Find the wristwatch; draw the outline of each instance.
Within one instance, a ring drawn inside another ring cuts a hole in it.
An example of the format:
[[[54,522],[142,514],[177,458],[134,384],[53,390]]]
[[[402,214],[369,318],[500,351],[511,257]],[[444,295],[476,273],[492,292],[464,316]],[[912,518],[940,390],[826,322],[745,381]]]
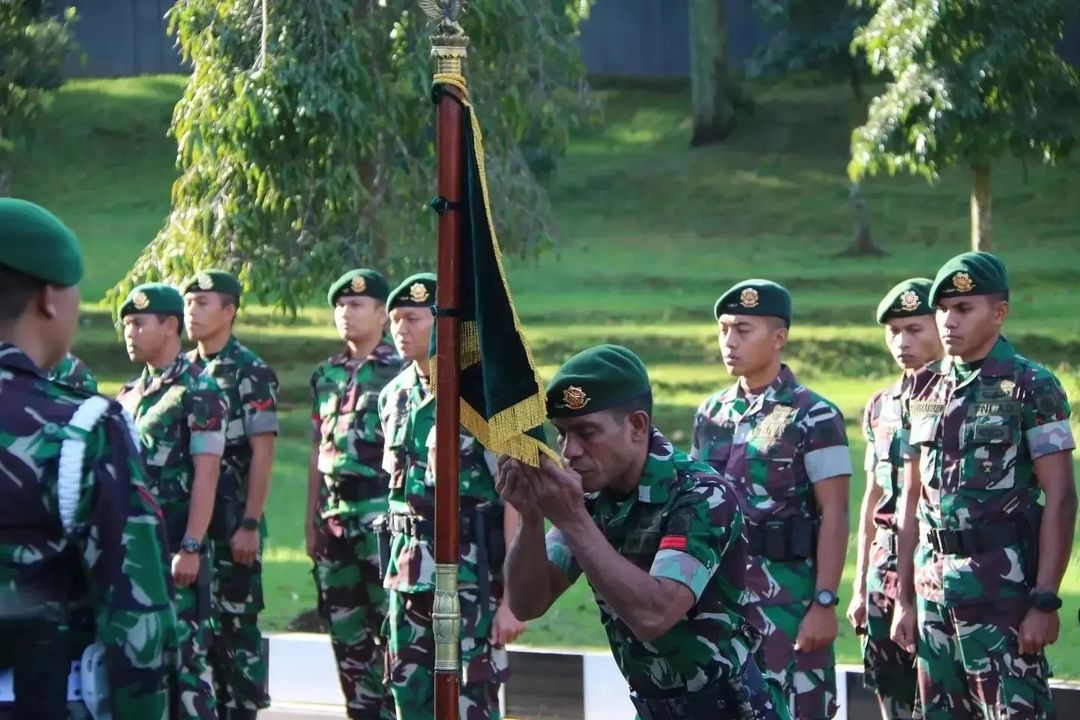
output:
[[[814,602],[825,607],[834,607],[839,604],[839,599],[835,593],[827,589],[822,589],[817,591],[814,598]]]
[[[180,550],[185,553],[190,554],[196,554],[200,553],[202,549],[202,545],[200,541],[192,537],[185,537],[180,544]]]
[[[1055,593],[1048,591],[1033,591],[1031,594],[1032,608],[1038,611],[1045,612],[1053,612],[1059,610],[1063,604],[1061,598]]]
[[[258,518],[249,517],[245,517],[241,522],[240,527],[245,530],[251,531],[259,529],[260,522]]]

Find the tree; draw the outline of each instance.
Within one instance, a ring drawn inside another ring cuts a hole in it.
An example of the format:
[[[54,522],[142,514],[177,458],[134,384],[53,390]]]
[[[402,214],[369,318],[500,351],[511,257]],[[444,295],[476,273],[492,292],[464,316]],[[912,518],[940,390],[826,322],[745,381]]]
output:
[[[850,3],[846,0],[755,0],[755,8],[774,32],[763,45],[755,61],[762,71],[782,74],[815,71],[829,78],[842,78],[848,83],[852,94],[852,130],[865,121],[866,105],[862,85],[866,72],[865,59],[851,49],[851,43],[855,30],[870,17],[868,8]],[[841,255],[881,255],[886,254],[874,243],[860,182],[852,181],[849,196],[854,218],[854,228],[851,245]]]
[[[34,120],[47,104],[51,93],[62,84],[61,65],[75,45],[72,32],[77,17],[75,8],[68,8],[60,18],[51,13],[51,4],[45,0],[3,0],[0,4],[0,196],[7,195],[11,179],[10,158],[15,148],[31,139]]]
[[[891,174],[903,170],[935,181],[943,168],[955,165],[968,166],[973,176],[971,199],[971,248],[988,250],[992,247],[991,164],[1005,153],[1050,163],[1070,152],[1075,140],[1070,111],[1076,107],[1080,91],[1076,72],[1057,54],[1055,46],[1061,41],[1070,0],[980,0],[869,0],[877,9],[870,22],[856,33],[855,45],[864,49],[874,72],[891,75],[883,93],[871,102],[867,122],[853,133],[849,172],[854,179],[886,170]]]
[[[180,0],[169,13],[169,24],[193,73],[173,116],[171,132],[177,140],[180,175],[172,190],[172,210],[164,226],[109,297],[115,304],[137,279],[177,280],[200,266],[219,265],[236,271],[257,296],[292,312],[346,268],[368,264],[394,274],[432,266],[435,215],[425,207],[435,192],[429,25],[416,3],[379,0]],[[503,245],[511,252],[534,253],[550,241],[555,229],[542,181],[553,171],[572,130],[594,110],[576,44],[576,28],[588,5],[575,0],[475,0],[464,20],[472,40],[468,59],[470,91],[484,124],[490,189]]]
[[[733,132],[736,124],[736,106],[738,102],[738,92],[732,79],[728,61],[728,45],[726,0],[688,0],[690,39],[690,69],[693,124],[692,147],[723,141]]]

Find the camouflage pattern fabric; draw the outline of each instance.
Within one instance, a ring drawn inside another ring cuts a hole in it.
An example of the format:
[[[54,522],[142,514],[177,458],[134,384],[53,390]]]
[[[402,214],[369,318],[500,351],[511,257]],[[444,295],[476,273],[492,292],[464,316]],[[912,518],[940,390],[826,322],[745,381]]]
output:
[[[705,400],[695,415],[691,456],[707,463],[734,486],[746,515],[748,537],[768,522],[795,518],[816,519],[818,515],[812,483],[836,476],[851,474],[851,463],[843,417],[835,405],[801,385],[785,364],[776,378],[764,391],[749,397],[737,383]],[[807,655],[792,648],[797,626],[813,598],[816,581],[815,558],[790,561],[772,561],[760,555],[749,554],[743,602],[747,604],[751,623],[765,636],[756,658],[764,675],[782,684],[798,718],[808,719],[833,717],[835,691],[831,649]],[[813,677],[813,693],[801,688],[805,677]],[[797,617],[794,629],[789,625]]]
[[[962,530],[1018,521],[1028,522],[1027,537],[1038,537],[1032,525],[1038,513],[1040,491],[1034,473],[1034,460],[1048,454],[1074,450],[1075,444],[1069,423],[1070,407],[1060,383],[1051,372],[1015,352],[1010,342],[1001,337],[984,361],[971,367],[948,359],[917,372],[905,419],[910,428],[911,455],[918,451],[922,489],[919,506],[920,532],[930,529]],[[937,553],[923,534],[915,553],[915,582],[920,608],[918,663],[920,693],[926,718],[943,717],[940,707],[958,717],[1042,718],[1052,716],[1045,655],[1019,656],[1014,645],[1037,569],[1021,543],[971,555]]]
[[[227,410],[225,398],[212,379],[182,354],[170,366],[161,370],[146,367],[141,374],[122,388],[117,399],[133,417],[141,441],[147,473],[147,485],[163,513],[170,554],[178,552],[187,525],[193,484],[195,478],[193,456],[198,454],[221,455],[224,449],[224,427]],[[216,700],[211,672],[207,660],[212,632],[209,599],[210,588],[194,586],[176,588],[175,607],[179,624],[181,713],[184,718],[216,720]],[[207,553],[199,561],[212,563]],[[208,583],[210,575],[208,567],[205,576]]]
[[[8,618],[26,611],[59,616],[62,602],[51,598],[69,597],[66,642],[74,660],[94,638],[106,646],[106,671],[112,691],[114,718],[168,719],[170,689],[175,687],[176,619],[170,602],[171,584],[158,508],[145,485],[142,463],[118,404],[112,404],[104,416],[87,434],[68,426],[76,409],[92,395],[52,382],[15,346],[0,342],[0,396],[4,397],[0,419],[0,609]],[[57,497],[58,460],[62,442],[69,436],[86,441],[80,495],[69,540],[62,537]],[[12,647],[10,622],[0,623],[0,649]]]
[[[428,720],[434,711],[433,640],[431,618],[434,584],[433,538],[395,534],[392,540],[389,567],[384,583],[390,591],[389,612],[386,628],[389,675],[399,720]],[[435,478],[434,450],[436,402],[426,382],[412,364],[388,385],[380,395],[379,406],[385,441],[384,469],[389,473],[389,509],[394,513],[434,520]],[[498,689],[509,673],[505,651],[492,647],[488,640],[494,615],[504,591],[497,577],[500,567],[488,567],[489,595],[487,607],[480,608],[478,544],[462,541],[459,562],[459,598],[462,616],[461,633],[462,674],[461,717],[473,720],[498,719]],[[460,435],[459,495],[463,514],[484,503],[502,503],[494,488],[494,456],[463,429]],[[489,530],[501,533],[501,526]]]
[[[257,623],[258,614],[264,607],[261,571],[262,546],[254,564],[245,566],[233,562],[228,533],[220,533],[212,537],[214,562],[215,646],[210,658],[215,678],[219,704],[253,711],[268,706],[270,700],[262,689],[266,676],[265,661],[262,657],[262,642]],[[215,518],[233,530],[238,527],[245,508],[252,455],[249,437],[266,433],[276,433],[278,429],[277,402],[279,387],[275,374],[257,355],[231,337],[221,351],[211,357],[202,357],[196,348],[187,357],[205,370],[227,397],[229,411],[226,427],[226,444],[215,504]],[[264,521],[259,532],[264,543],[266,531]]]
[[[349,718],[393,718],[393,701],[384,682],[385,659],[380,634],[387,613],[387,596],[379,576],[377,536],[370,530],[373,519],[387,510],[387,476],[381,467],[384,441],[378,410],[379,392],[398,374],[402,362],[392,346],[383,341],[365,358],[352,358],[345,352],[320,363],[311,377],[313,439],[318,445],[318,468],[325,480],[316,526],[317,542],[315,564],[323,615],[328,623]]]
[[[632,690],[645,699],[684,691],[691,694],[719,683],[735,683],[759,638],[745,619],[740,597],[746,573],[746,542],[742,534],[743,515],[734,489],[707,466],[674,449],[668,440],[654,429],[637,494],[626,500],[606,491],[586,495],[586,508],[599,529],[621,555],[652,576],[677,581],[693,591],[697,604],[662,637],[642,643],[599,594],[594,594],[614,657]],[[561,532],[555,527],[547,533],[547,558],[573,582],[583,573]],[[777,688],[775,700],[779,717],[788,717]]]
[[[1044,655],[1020,655],[1016,631],[1029,607],[1028,598],[1012,597],[996,601],[946,606],[920,597],[917,601],[918,621],[918,683],[926,720],[1053,720],[1056,716],[1048,682],[1050,671]]]
[[[97,380],[89,368],[78,358],[69,352],[48,374],[48,378],[53,381],[62,383],[72,387],[92,393],[98,393]]]
[[[863,431],[867,443],[865,466],[866,474],[879,488],[881,496],[874,510],[875,536],[869,552],[866,581],[867,601],[867,625],[862,640],[865,685],[876,692],[884,720],[909,720],[920,717],[915,707],[916,689],[915,657],[892,642],[890,635],[892,618],[898,589],[896,548],[895,515],[901,489],[907,434],[902,418],[905,389],[910,389],[910,375],[905,375],[903,379],[876,393],[867,404],[863,420]]]

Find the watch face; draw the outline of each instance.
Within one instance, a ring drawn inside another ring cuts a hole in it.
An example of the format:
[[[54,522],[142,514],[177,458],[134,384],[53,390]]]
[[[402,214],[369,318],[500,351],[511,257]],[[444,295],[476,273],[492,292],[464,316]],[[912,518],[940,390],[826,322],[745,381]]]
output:
[[[200,545],[197,541],[193,540],[186,540],[181,543],[181,548],[184,552],[191,553],[198,553],[200,549]]]
[[[836,597],[830,590],[821,590],[817,596],[817,602],[824,606],[833,606],[836,602]]]

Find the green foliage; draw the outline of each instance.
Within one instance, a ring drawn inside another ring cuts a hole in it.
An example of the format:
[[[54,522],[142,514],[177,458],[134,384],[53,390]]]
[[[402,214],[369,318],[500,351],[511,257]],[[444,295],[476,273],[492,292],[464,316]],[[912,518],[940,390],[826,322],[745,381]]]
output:
[[[6,194],[9,158],[19,143],[26,142],[32,134],[34,120],[46,105],[51,91],[62,85],[61,64],[74,46],[72,30],[77,18],[76,10],[69,6],[60,18],[51,13],[51,4],[45,0],[0,0],[0,195]]]
[[[855,35],[854,47],[864,50],[874,72],[892,76],[883,93],[871,103],[867,123],[853,132],[850,174],[856,178],[886,170],[891,174],[902,170],[934,180],[942,169],[953,164],[984,165],[1005,153],[1050,163],[1070,152],[1076,138],[1068,110],[1076,107],[1080,92],[1076,73],[1057,53],[1055,47],[1062,39],[1066,12],[1074,0],[866,0],[877,8],[872,20]]]
[[[856,83],[863,66],[852,52],[851,43],[855,30],[869,19],[871,12],[865,5],[856,5],[846,0],[754,0],[754,8],[774,32],[762,46],[753,62],[755,69],[761,72],[783,75],[807,71],[819,71],[833,77],[849,77]]]
[[[180,0],[170,12],[170,26],[194,72],[172,119],[181,175],[172,189],[173,209],[164,227],[109,298],[114,304],[135,281],[147,278],[177,279],[203,264],[233,268],[258,296],[292,312],[346,268],[367,263],[396,274],[433,264],[435,215],[424,208],[435,192],[434,129],[427,20],[414,2],[375,0],[283,0],[259,3],[248,0]],[[484,122],[490,189],[503,244],[511,252],[534,253],[554,235],[550,207],[540,181],[551,173],[572,131],[593,109],[574,40],[583,5],[577,0],[477,0],[463,20],[472,40],[467,64],[472,97]]]

